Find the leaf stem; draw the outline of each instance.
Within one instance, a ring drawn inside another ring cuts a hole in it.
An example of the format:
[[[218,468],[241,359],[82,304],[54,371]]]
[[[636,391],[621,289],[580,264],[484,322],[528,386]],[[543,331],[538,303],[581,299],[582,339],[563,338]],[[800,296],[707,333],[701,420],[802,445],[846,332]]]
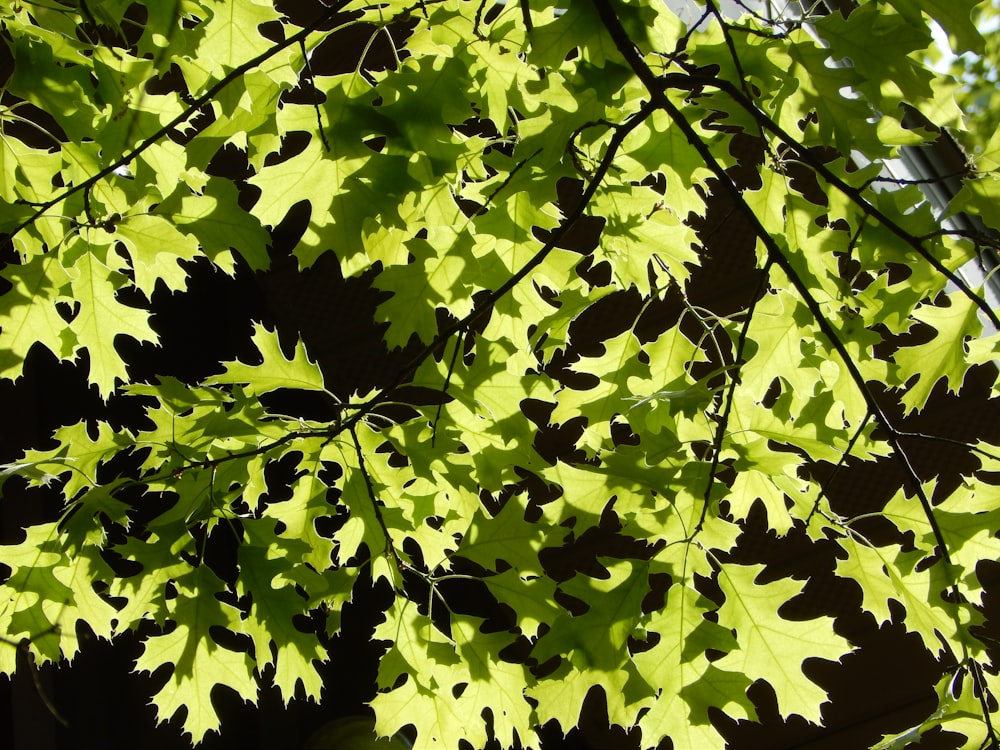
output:
[[[385,538],[385,547],[384,552],[389,553],[401,575],[404,568],[408,569],[412,566],[405,565],[396,551],[392,538],[381,511],[381,506],[378,500],[365,462],[364,453],[357,435],[355,425],[349,425],[349,430],[359,463],[359,469],[362,474],[375,516]]]
[[[299,38],[299,44],[300,50],[303,56],[307,78],[310,85],[313,89],[312,95],[313,105],[317,120],[317,131],[325,151],[330,152],[330,146],[325,133],[322,120],[322,114],[320,108],[320,93],[316,87],[315,80],[308,52],[306,49],[304,38]]]
[[[947,437],[916,432],[897,431],[899,437],[914,438],[945,443],[962,447],[993,460],[1000,461],[1000,456],[996,455],[977,446],[961,440]]]

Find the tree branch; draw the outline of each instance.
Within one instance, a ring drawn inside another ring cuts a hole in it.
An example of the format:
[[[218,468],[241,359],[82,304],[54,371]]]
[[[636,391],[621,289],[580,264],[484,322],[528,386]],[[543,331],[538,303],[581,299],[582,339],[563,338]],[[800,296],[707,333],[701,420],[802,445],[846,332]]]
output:
[[[217,94],[232,82],[269,59],[282,50],[303,41],[320,26],[338,13],[349,4],[350,0],[338,0],[327,8],[318,18],[293,35],[271,47],[266,51],[235,68],[192,102],[184,111],[143,141],[138,146],[92,176],[83,181],[72,186],[53,198],[40,204],[36,212],[9,232],[8,237],[13,238],[16,234],[32,224],[54,206],[82,190],[89,190],[92,186],[118,169],[128,165],[141,154],[164,137],[175,128],[188,120],[203,107],[214,100]]]
[[[761,127],[776,136],[795,153],[796,157],[852,201],[868,215],[875,219],[911,247],[936,270],[943,275],[980,308],[996,329],[1000,331],[1000,317],[981,295],[976,294],[960,276],[948,268],[923,246],[922,239],[910,233],[882,212],[862,195],[861,191],[848,184],[835,174],[808,149],[795,139],[750,101],[739,89],[723,79],[698,76],[698,85],[711,85],[727,93],[754,118]],[[655,79],[649,84],[656,85]]]
[[[811,312],[821,331],[837,352],[879,425],[885,430],[895,458],[901,463],[907,480],[918,499],[932,530],[943,560],[951,567],[950,555],[940,527],[935,518],[930,500],[924,491],[920,480],[901,445],[899,435],[878,403],[843,343],[817,302],[775,240],[765,229],[756,214],[743,198],[742,193],[680,111],[663,92],[660,81],[645,63],[608,0],[592,0],[607,30],[619,51],[650,94],[651,102],[668,114],[719,181],[739,209],[751,223],[755,234],[767,250],[768,257],[785,273]],[[738,96],[735,87],[727,86],[727,90]],[[902,236],[910,236],[897,227]]]

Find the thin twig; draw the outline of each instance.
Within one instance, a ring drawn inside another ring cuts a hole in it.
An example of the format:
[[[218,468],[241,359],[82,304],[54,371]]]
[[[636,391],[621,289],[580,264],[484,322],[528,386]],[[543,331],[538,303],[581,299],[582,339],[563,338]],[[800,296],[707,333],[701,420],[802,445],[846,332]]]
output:
[[[305,63],[306,79],[313,90],[313,104],[317,120],[317,131],[325,151],[329,153],[331,149],[326,137],[322,121],[322,116],[320,108],[320,93],[317,88],[308,53],[305,46],[304,38],[299,40],[299,44]]]
[[[61,629],[57,619],[56,623],[50,625],[50,627],[36,634],[32,637],[25,637],[19,643],[0,635],[0,642],[16,649],[23,654],[37,694],[48,711],[63,727],[69,728],[70,724],[61,714],[56,707],[46,688],[41,681],[41,675],[30,648],[32,642],[53,633],[60,633]]]
[[[933,177],[914,179],[899,178],[882,176],[877,176],[868,180],[863,184],[861,189],[865,189],[876,183],[885,184],[889,184],[898,186],[931,184],[968,176],[968,170],[961,170]]]
[[[364,453],[356,433],[355,425],[349,425],[349,430],[356,453],[359,465],[373,509],[375,516],[384,536],[385,542],[385,551],[390,555],[396,565],[397,569],[401,573],[404,568],[410,568],[400,558],[395,548],[391,535],[381,512],[381,506],[377,498],[364,458]]]
[[[542,148],[538,147],[533,153],[516,164],[500,184],[489,194],[486,196],[483,206],[476,212],[481,214],[486,211],[488,207],[499,193],[509,184],[517,173],[532,159],[542,152]]]
[[[813,515],[818,511],[820,503],[826,495],[826,489],[828,485],[832,484],[838,473],[846,462],[852,451],[854,446],[868,424],[872,416],[871,411],[867,411],[865,416],[850,439],[846,448],[825,483],[820,486],[820,490],[809,514],[805,520],[807,527]]]
[[[987,740],[994,749],[1000,747],[1000,742],[996,731],[992,723],[990,713],[989,698],[990,692],[986,681],[983,676],[981,665],[973,658],[971,662],[970,670],[973,681],[981,707],[983,716],[987,729]]]
[[[459,352],[463,345],[466,331],[464,329],[459,331],[456,339],[455,346],[446,376],[445,381],[442,387],[442,401],[438,405],[432,427],[432,434],[431,445],[434,446],[436,438],[436,432],[441,413],[450,383],[451,378],[456,364]]]
[[[735,67],[736,72],[740,82],[740,86],[747,98],[752,101],[754,98],[749,90],[742,64],[737,53],[734,42],[729,32],[729,26],[719,9],[714,0],[705,0],[707,9],[716,19],[720,26],[725,43]]]
[[[746,311],[745,317],[738,337],[734,359],[735,371],[730,380],[722,413],[719,417],[713,441],[711,462],[699,520],[692,534],[692,539],[702,530],[710,504],[711,495],[716,475],[720,466],[723,442],[728,430],[728,424],[734,401],[736,388],[741,382],[740,369],[744,363],[744,351],[755,307],[761,297],[768,282],[770,269],[774,260],[769,255],[761,271],[761,275],[756,291]]]
[[[527,33],[530,34],[533,30],[533,24],[530,15],[530,8],[528,0],[520,0],[520,6],[522,14],[522,19]]]
[[[25,653],[34,686],[38,695],[49,712],[63,727],[70,728],[69,722],[61,715],[47,691],[41,682],[41,676],[37,666],[25,643],[23,651]]]
[[[916,432],[910,432],[898,430],[897,435],[901,437],[910,438],[914,438],[945,443],[959,446],[996,461],[1000,462],[1000,457],[977,446],[958,439]]]

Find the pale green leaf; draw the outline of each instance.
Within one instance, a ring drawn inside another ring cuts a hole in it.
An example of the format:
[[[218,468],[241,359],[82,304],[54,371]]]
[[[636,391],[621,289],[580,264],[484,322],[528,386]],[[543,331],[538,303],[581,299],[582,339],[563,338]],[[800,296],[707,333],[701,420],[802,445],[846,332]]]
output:
[[[309,359],[302,342],[297,342],[291,359],[287,358],[281,349],[278,334],[257,323],[254,327],[252,339],[263,360],[261,364],[250,365],[237,361],[225,363],[225,373],[207,378],[206,384],[240,383],[245,384],[248,393],[260,395],[282,388],[326,392],[322,373],[317,365]]]
[[[933,338],[927,343],[901,348],[894,357],[904,380],[915,374],[916,380],[903,396],[902,402],[907,408],[907,412],[924,409],[933,388],[940,379],[944,378],[950,391],[954,393],[960,389],[970,365],[966,353],[966,338],[976,338],[982,330],[978,317],[978,309],[970,298],[958,292],[947,295],[949,303],[946,307],[923,305],[912,313],[913,317],[930,326],[935,332]]]
[[[792,621],[781,618],[777,611],[783,604],[801,592],[803,585],[789,578],[763,584],[756,580],[765,567],[761,565],[724,565],[718,581],[727,599],[719,611],[719,625],[735,628],[739,646],[717,662],[718,668],[738,670],[753,680],[764,679],[771,685],[777,696],[779,714],[785,718],[796,713],[814,724],[821,721],[820,707],[827,699],[827,693],[802,673],[802,665],[805,660],[815,658],[837,661],[852,650],[850,644],[833,630],[833,618],[821,617],[804,621]]]

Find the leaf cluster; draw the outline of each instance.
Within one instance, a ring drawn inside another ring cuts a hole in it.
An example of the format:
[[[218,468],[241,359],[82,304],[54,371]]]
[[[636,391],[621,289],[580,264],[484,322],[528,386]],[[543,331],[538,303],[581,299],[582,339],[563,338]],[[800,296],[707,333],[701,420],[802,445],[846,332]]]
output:
[[[709,0],[682,17],[661,2],[462,2],[455,0],[307,3],[286,15],[268,0],[7,3],[0,12],[3,41],[14,63],[0,102],[0,226],[8,245],[0,312],[0,377],[18,379],[38,349],[83,365],[101,400],[129,402],[142,415],[120,429],[107,418],[66,425],[4,468],[4,475],[60,497],[61,513],[0,550],[10,575],[0,589],[0,631],[43,661],[73,658],[80,622],[101,638],[143,633],[137,671],[170,673],[154,699],[160,722],[180,713],[194,743],[221,726],[211,698],[221,686],[252,702],[266,686],[315,700],[343,606],[373,588],[393,592],[374,637],[385,644],[372,705],[384,736],[412,724],[423,747],[537,746],[540,726],[576,727],[589,694],[603,690],[610,724],[637,729],[643,747],[724,747],[720,718],[756,720],[751,685],[770,685],[780,714],[821,724],[827,693],[803,667],[815,659],[836,663],[855,648],[827,612],[787,615],[811,582],[745,556],[748,541],[797,539],[827,552],[835,577],[856,583],[873,622],[902,624],[940,664],[939,705],[923,724],[878,745],[895,748],[939,725],[977,746],[993,741],[998,681],[984,622],[982,565],[997,558],[999,448],[988,434],[937,437],[918,429],[927,405],[972,397],[995,409],[1000,318],[959,271],[996,244],[998,180],[987,157],[944,207],[886,169],[907,148],[929,145],[962,121],[947,81],[925,64],[934,23],[958,50],[984,50],[971,16],[976,2],[859,2],[847,13],[768,14],[746,4],[734,19]],[[229,360],[189,381],[164,371],[137,377],[134,342],[156,345],[158,301],[187,292],[192,267],[207,263],[231,275],[266,271],[283,221],[306,215],[291,254],[302,270],[333,252],[343,277],[373,277],[385,346],[408,352],[385,386],[339,393],[297,335],[254,322],[249,335],[257,361]],[[891,497],[859,514],[837,500],[838,476],[871,462],[900,477]],[[926,442],[960,448],[973,467],[955,477],[912,458]],[[327,404],[326,420],[288,414],[276,392],[308,393]],[[712,288],[727,264],[745,264],[750,285],[728,296]],[[617,330],[593,333],[612,305],[631,310]],[[327,64],[345,39],[363,42],[353,59]],[[14,649],[0,649],[0,671],[14,672]],[[977,231],[955,228],[954,215],[977,217]],[[962,390],[971,372],[986,386]]]

